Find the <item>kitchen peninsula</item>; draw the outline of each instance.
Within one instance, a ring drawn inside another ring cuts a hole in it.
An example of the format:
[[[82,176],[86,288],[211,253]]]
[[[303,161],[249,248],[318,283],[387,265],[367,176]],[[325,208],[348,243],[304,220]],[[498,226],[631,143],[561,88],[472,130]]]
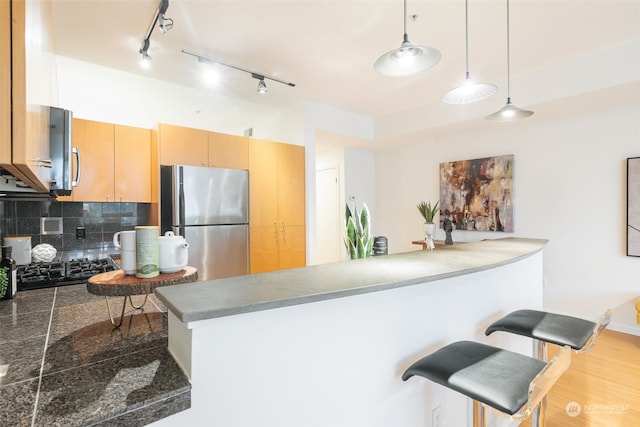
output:
[[[157,289],[156,294],[169,310],[169,349],[192,382],[192,407],[153,425],[288,426],[340,426],[429,425],[433,408],[440,406],[443,425],[464,425],[466,418],[466,401],[462,396],[423,382],[402,383],[400,376],[404,369],[418,357],[454,340],[471,339],[530,354],[531,344],[522,338],[499,334],[486,338],[482,331],[493,321],[518,308],[542,309],[543,261],[542,250],[547,241],[539,239],[506,238],[447,246],[433,251],[418,251],[182,285]]]

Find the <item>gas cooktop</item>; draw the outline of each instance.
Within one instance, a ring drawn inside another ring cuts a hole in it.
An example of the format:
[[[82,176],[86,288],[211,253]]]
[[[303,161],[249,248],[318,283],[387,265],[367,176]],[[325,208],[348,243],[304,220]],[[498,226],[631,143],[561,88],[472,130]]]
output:
[[[51,287],[86,283],[89,278],[97,274],[119,269],[119,267],[111,258],[107,258],[91,260],[84,258],[82,259],[76,259],[64,262],[40,262],[18,267],[17,273],[18,283],[18,291]]]

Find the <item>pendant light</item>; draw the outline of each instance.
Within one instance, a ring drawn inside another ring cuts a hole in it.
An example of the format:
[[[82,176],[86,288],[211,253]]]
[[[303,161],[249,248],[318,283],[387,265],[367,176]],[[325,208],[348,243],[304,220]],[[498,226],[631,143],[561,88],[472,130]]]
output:
[[[498,122],[503,122],[516,120],[529,117],[534,114],[533,111],[522,109],[513,104],[510,97],[510,50],[509,27],[509,0],[507,0],[507,85],[508,95],[506,104],[498,111],[490,115],[486,116],[487,120]]]
[[[479,101],[488,97],[496,93],[497,88],[494,84],[477,83],[471,79],[469,73],[468,34],[468,0],[465,0],[465,49],[466,71],[466,77],[464,83],[460,86],[445,93],[441,98],[443,102],[451,104],[464,104]]]
[[[407,76],[429,69],[438,63],[441,57],[440,52],[436,49],[426,46],[415,46],[409,42],[407,32],[407,11],[406,0],[404,0],[404,34],[403,41],[400,47],[384,54],[374,63],[374,69],[379,73],[383,75],[396,77]]]

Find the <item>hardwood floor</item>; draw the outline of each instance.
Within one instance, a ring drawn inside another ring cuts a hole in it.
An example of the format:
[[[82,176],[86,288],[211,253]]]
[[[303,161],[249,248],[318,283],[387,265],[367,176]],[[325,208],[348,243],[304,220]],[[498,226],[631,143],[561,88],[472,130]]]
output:
[[[551,390],[548,396],[546,427],[640,427],[640,337],[607,330],[604,330],[596,344],[589,352],[581,354],[572,354],[572,362],[570,367]],[[557,347],[549,346],[550,357],[557,351]],[[525,420],[520,427],[531,426],[530,420]]]

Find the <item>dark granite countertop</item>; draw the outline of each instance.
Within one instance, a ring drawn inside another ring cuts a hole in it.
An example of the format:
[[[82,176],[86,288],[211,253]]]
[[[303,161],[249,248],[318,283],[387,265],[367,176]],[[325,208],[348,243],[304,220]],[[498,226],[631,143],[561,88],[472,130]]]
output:
[[[505,238],[493,240],[450,245],[429,252],[424,250],[311,266],[300,268],[207,281],[156,289],[156,296],[183,322],[189,322],[330,299],[435,281],[485,270],[512,263],[541,251],[548,240],[521,238]]]

